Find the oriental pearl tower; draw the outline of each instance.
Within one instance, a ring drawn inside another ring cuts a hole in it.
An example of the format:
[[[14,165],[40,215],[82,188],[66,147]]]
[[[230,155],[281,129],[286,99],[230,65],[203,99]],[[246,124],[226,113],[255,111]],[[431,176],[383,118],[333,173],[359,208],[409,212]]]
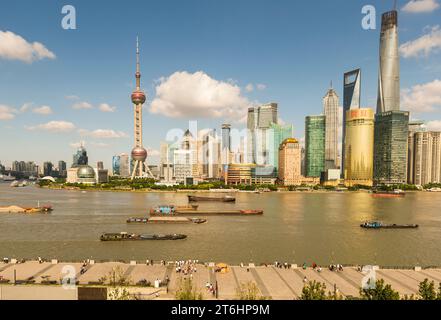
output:
[[[136,90],[132,93],[131,98],[134,105],[134,139],[135,145],[131,153],[132,160],[134,161],[133,170],[131,175],[131,179],[149,177],[154,178],[150,170],[147,165],[146,161],[147,157],[147,150],[143,147],[142,136],[142,109],[143,105],[146,101],[146,95],[141,89],[140,80],[141,76],[140,69],[140,63],[139,42],[137,37],[136,62]]]

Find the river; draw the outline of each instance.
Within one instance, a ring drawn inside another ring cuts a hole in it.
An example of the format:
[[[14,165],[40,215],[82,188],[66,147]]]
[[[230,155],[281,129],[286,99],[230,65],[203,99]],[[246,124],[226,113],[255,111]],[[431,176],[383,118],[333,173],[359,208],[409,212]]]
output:
[[[217,203],[202,203],[200,209],[265,209],[264,216],[236,217],[215,216],[208,218],[208,223],[201,225],[126,225],[126,219],[133,216],[146,216],[148,209],[159,204],[187,205],[186,193],[140,193],[77,191],[41,189],[36,187],[12,188],[7,183],[0,183],[0,206],[16,205],[36,206],[38,201],[53,204],[54,211],[47,215],[0,214],[0,257],[33,258],[40,257],[71,261],[88,259],[103,260],[133,260],[144,261],[148,259],[163,260],[192,259],[232,263],[290,262],[326,265],[331,263],[352,264],[376,264],[384,266],[441,266],[441,194],[424,192],[410,193],[404,198],[383,199],[375,198],[366,193],[268,193],[262,194],[236,193],[237,204]],[[181,233],[189,235],[185,241],[99,242],[101,233],[122,231],[137,233]],[[419,224],[421,228],[413,230],[364,230],[358,225],[367,220],[380,220],[386,223]]]

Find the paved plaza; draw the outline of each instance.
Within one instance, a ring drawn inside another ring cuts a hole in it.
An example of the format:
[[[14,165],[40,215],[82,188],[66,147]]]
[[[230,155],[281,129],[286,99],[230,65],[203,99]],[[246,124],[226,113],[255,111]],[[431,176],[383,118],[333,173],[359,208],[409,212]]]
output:
[[[237,288],[243,283],[253,282],[257,286],[262,296],[277,300],[281,299],[286,300],[298,299],[301,295],[305,280],[315,280],[325,284],[328,291],[333,291],[336,287],[344,297],[357,297],[365,274],[361,272],[355,267],[345,267],[343,271],[331,271],[326,268],[319,272],[310,268],[305,269],[294,266],[287,268],[277,268],[273,266],[231,266],[226,273],[215,272],[214,264],[195,264],[196,272],[191,273],[193,282],[206,299],[215,299],[213,295],[206,287],[207,283],[218,284],[218,298],[228,300],[237,298]],[[21,284],[27,282],[35,285],[40,284],[51,283],[54,287],[60,284],[63,278],[69,275],[77,280],[80,285],[95,285],[103,281],[103,277],[107,277],[106,283],[108,283],[108,276],[115,269],[135,286],[142,281],[149,282],[153,285],[158,279],[164,283],[165,279],[169,279],[168,290],[161,290],[161,295],[156,298],[170,299],[174,297],[174,293],[183,274],[176,272],[174,263],[166,264],[127,263],[115,262],[104,262],[87,264],[82,273],[83,263],[68,263],[27,261],[23,263],[16,263],[0,264],[0,279],[9,280],[9,284],[3,283],[3,287],[11,285],[15,281]],[[441,269],[417,269],[382,269],[376,270],[376,279],[383,279],[402,295],[409,295],[418,293],[418,284],[426,279],[433,280],[437,284],[441,282]]]

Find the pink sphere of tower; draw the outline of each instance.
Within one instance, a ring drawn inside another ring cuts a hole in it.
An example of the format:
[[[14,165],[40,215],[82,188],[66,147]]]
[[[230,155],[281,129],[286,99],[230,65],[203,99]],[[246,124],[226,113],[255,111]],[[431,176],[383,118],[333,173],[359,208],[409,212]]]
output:
[[[144,92],[137,90],[132,93],[131,97],[132,103],[136,105],[143,104],[146,102],[146,96]]]
[[[144,162],[147,158],[148,155],[147,150],[141,147],[136,147],[132,150],[131,155],[133,160],[138,161]]]

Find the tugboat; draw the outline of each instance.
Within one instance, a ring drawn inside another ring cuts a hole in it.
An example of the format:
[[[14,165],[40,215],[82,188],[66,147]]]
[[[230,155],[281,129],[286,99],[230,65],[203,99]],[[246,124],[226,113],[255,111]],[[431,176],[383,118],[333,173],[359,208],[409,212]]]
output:
[[[415,224],[402,225],[392,224],[384,224],[381,222],[373,221],[375,222],[364,222],[366,223],[360,225],[360,227],[367,229],[415,229],[419,227],[419,225]]]
[[[150,234],[142,235],[134,234],[130,234],[126,232],[119,233],[106,233],[100,236],[100,241],[135,241],[158,240],[179,240],[186,239],[188,236],[181,234],[171,234],[167,235],[157,234]]]
[[[189,202],[201,202],[205,201],[220,202],[236,202],[236,198],[231,196],[217,197],[210,197],[194,196],[188,195],[188,198]]]

